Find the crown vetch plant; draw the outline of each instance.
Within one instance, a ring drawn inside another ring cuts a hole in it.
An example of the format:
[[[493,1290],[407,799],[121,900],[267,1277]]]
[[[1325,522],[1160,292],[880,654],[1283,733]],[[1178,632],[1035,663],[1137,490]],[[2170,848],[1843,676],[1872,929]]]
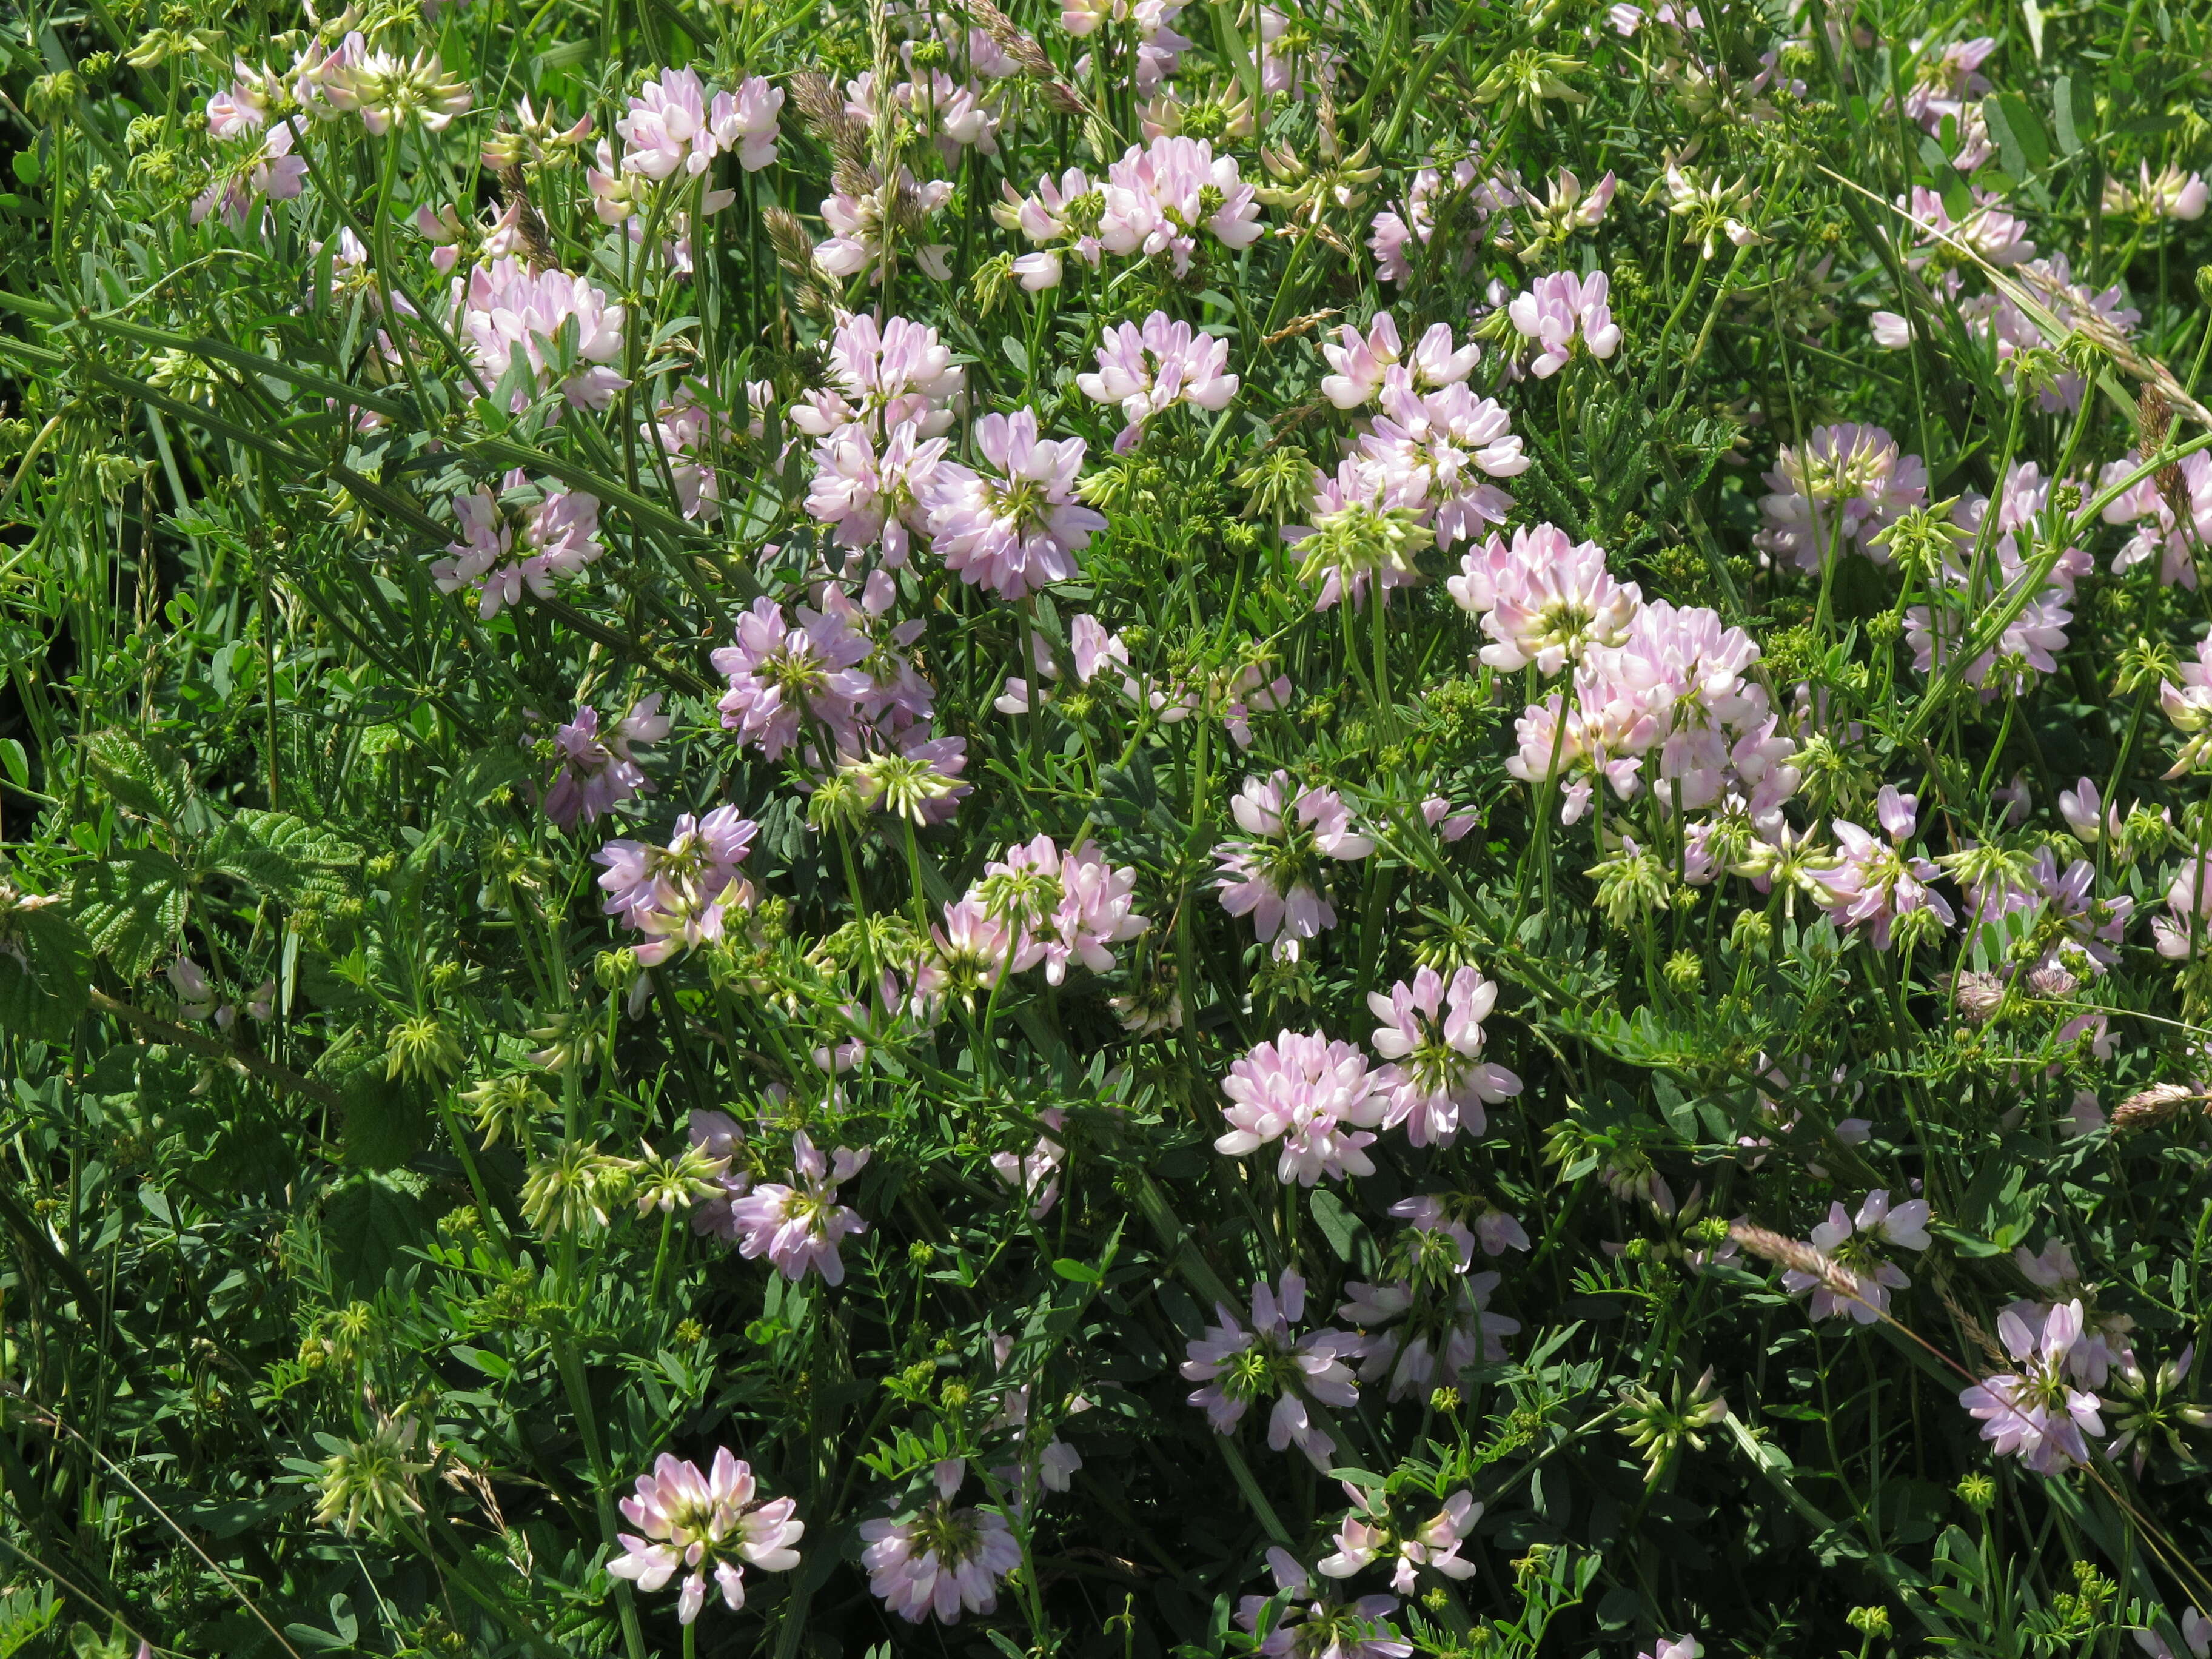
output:
[[[1113,1],[764,5],[103,3],[19,9],[0,33],[0,1652],[264,1655],[1304,1656],[2193,1654],[2212,1650],[2203,1395],[2212,1059],[2212,19],[2202,6]]]

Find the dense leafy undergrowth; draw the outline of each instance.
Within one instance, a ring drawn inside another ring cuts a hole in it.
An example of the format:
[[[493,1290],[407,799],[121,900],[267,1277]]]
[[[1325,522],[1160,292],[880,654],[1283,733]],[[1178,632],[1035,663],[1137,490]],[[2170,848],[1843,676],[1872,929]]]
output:
[[[2004,5],[1261,0],[358,2],[346,11],[95,0],[9,12],[0,50],[0,824],[1,1654],[996,1655],[2195,1655],[2212,1650],[2203,1398],[2212,821],[2198,768],[2212,742],[2212,421],[2198,400],[2211,317],[2212,15],[2175,0]]]

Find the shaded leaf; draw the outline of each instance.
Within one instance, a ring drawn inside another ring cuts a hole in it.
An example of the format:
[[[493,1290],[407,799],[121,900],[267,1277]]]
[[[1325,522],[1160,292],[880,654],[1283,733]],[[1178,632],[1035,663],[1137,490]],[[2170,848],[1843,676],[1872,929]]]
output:
[[[82,930],[56,905],[15,909],[0,921],[0,1032],[58,1043],[67,1042],[86,1008],[92,963],[89,949]]]
[[[381,1289],[390,1271],[402,1263],[405,1249],[420,1242],[428,1230],[428,1218],[421,1200],[385,1175],[367,1170],[346,1180],[332,1191],[325,1206],[323,1220],[335,1277],[350,1294],[365,1297]]]

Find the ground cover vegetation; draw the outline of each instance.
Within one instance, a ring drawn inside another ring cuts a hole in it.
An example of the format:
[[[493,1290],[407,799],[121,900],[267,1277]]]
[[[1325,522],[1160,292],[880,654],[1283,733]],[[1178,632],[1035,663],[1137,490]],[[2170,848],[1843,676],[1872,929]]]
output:
[[[64,0],[7,13],[0,58],[0,1655],[847,1656],[2191,1655],[2212,1653],[2204,1392],[2212,996],[2212,419],[2201,399],[2212,326],[2212,15],[2200,3],[1240,0]]]

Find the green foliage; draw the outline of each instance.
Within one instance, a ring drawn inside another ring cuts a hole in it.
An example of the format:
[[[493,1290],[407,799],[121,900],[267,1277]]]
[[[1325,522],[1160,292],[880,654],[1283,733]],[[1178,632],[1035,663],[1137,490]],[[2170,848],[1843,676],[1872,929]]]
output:
[[[2068,1656],[2193,1651],[2212,1593],[2201,1376],[2212,1270],[2203,864],[2212,243],[2186,184],[2212,164],[2212,15],[2203,4],[1680,6],[1358,0],[1152,9],[392,1],[348,9],[40,0],[0,38],[0,1655],[723,1656],[1158,1659],[1622,1655]],[[951,465],[989,473],[983,418],[1032,410],[1103,522],[1034,593],[979,585],[928,491],[831,518],[896,422],[859,410],[862,456],[815,431],[869,392],[836,354],[852,315],[926,325],[958,393],[906,390]],[[1487,987],[1479,1033],[1399,1060],[1504,1067],[1452,1133],[1418,1134],[1358,1093],[1351,1157],[1301,1172],[1280,1132],[1231,1152],[1224,1082],[1263,1044],[1310,1032],[1374,1080],[1392,988],[1472,969]],[[1543,524],[1718,640],[1667,704],[1607,711],[1575,671],[1620,644],[1577,600],[1537,619],[1569,645],[1522,664],[1473,582],[1486,538]],[[797,1556],[681,1624],[672,1594],[613,1574],[634,1480],[727,1448],[805,1528]],[[1992,1448],[1960,1397],[2068,1302],[2090,1322],[2069,1377],[2104,1413],[2085,1455],[2038,1467]],[[1326,1452],[1270,1443],[1282,1357],[1256,1338],[1222,1372],[1252,1397],[1224,1433],[1192,1401],[1203,1346],[1294,1275],[1299,1336],[1340,1330],[1356,1405],[1288,1383]],[[957,1543],[996,1518],[1021,1559],[959,1622],[899,1619],[862,1559],[877,1522]],[[719,654],[761,601],[786,629],[849,620],[878,708],[854,717],[789,657],[759,675],[799,721],[767,742]],[[1224,347],[1235,393],[1139,411],[1080,381],[1155,313]],[[1331,386],[1384,311],[1408,349],[1441,325],[1487,436]],[[772,82],[785,103],[655,179],[630,99],[687,64],[714,90]],[[1145,926],[1000,973],[1000,925],[1042,950],[1070,882],[1012,854],[1094,846]],[[1124,248],[1102,179],[1157,130],[1231,163]],[[1270,842],[1252,792],[1279,775],[1292,826],[1258,854],[1334,917],[1293,939],[1224,907],[1224,845]],[[1594,313],[1545,361],[1510,301],[1602,270],[1620,338],[1599,355]],[[1944,907],[1876,922],[1835,890],[1846,825]],[[830,1276],[731,1210],[790,1190],[804,1231],[850,1210]],[[468,301],[501,262],[569,298],[520,323]],[[1806,1266],[1814,1240],[1887,1293],[1872,1323]],[[1925,1249],[1869,1233],[1873,1192],[1930,1206]],[[1882,429],[1874,477],[1807,459],[1836,428]],[[1421,493],[1338,499],[1402,438]],[[723,807],[751,828],[741,860],[679,840]],[[1320,846],[1297,803],[1328,795],[1366,854]],[[639,914],[606,908],[650,848],[665,876]],[[1465,1498],[1460,1554],[1401,1548]],[[616,796],[562,813],[563,767]],[[1554,695],[1585,724],[1547,744]]]

